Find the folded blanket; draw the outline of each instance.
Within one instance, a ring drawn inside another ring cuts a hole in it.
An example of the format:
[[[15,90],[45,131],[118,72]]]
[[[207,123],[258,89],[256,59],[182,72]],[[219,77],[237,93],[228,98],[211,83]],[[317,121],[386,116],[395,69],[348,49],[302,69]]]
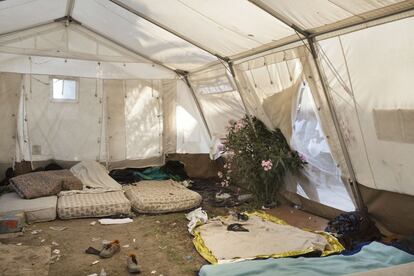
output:
[[[83,161],[73,166],[70,170],[74,175],[82,181],[84,189],[103,189],[122,190],[122,186],[109,176],[106,168],[99,163],[95,161]]]
[[[10,179],[11,186],[21,198],[31,199],[46,196],[57,195],[60,191],[65,190],[82,190],[83,186],[81,181],[77,178],[68,170],[57,170],[55,171],[43,171],[30,173],[18,176]]]

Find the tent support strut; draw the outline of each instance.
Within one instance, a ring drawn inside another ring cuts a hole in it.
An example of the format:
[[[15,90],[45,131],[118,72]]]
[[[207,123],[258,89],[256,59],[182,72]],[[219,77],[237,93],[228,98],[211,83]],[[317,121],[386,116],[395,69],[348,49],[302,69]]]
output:
[[[363,212],[367,212],[367,208],[364,203],[362,197],[361,193],[358,187],[358,183],[354,169],[352,163],[349,152],[347,148],[342,130],[341,131],[339,120],[336,114],[334,105],[328,91],[328,87],[326,83],[326,80],[323,75],[321,70],[321,66],[319,62],[318,55],[317,51],[315,47],[315,42],[314,38],[308,37],[308,41],[311,52],[312,57],[314,61],[318,76],[322,85],[322,89],[334,124],[335,129],[338,135],[339,140],[342,152],[344,156],[348,170],[350,175],[350,179],[348,181],[354,196],[358,209]]]
[[[203,111],[201,107],[200,103],[192,86],[188,78],[188,75],[182,75],[182,76],[186,84],[189,89],[196,104],[198,110],[202,119],[204,125],[208,133],[210,140],[212,139],[212,134],[208,125]]]

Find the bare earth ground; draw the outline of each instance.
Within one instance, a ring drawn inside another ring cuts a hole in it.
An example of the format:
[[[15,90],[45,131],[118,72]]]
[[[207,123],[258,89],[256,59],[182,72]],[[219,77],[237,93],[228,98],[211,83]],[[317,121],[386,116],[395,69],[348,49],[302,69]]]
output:
[[[201,266],[208,263],[197,253],[192,243],[192,238],[187,230],[187,221],[183,213],[174,213],[170,214],[148,216],[139,214],[132,223],[121,225],[111,225],[89,224],[98,219],[59,220],[31,225],[26,228],[23,236],[0,240],[2,243],[30,245],[50,245],[52,250],[56,248],[60,250],[61,258],[57,262],[50,265],[49,276],[87,275],[94,273],[99,274],[102,268],[106,271],[107,275],[130,275],[126,269],[126,257],[128,253],[133,252],[138,256],[138,260],[142,267],[142,275],[196,275]],[[288,206],[281,206],[267,212],[285,220],[289,223],[298,227],[319,230],[323,229],[327,221]],[[118,239],[122,246],[129,245],[129,247],[122,247],[121,252],[108,259],[101,259],[97,256],[85,254],[84,250],[90,246],[100,249],[103,240],[113,240]],[[204,206],[210,217],[228,214],[229,208],[216,208],[209,206]],[[50,229],[51,226],[68,227],[63,232]],[[34,235],[30,233],[34,230],[43,230]],[[57,242],[59,246],[51,246],[52,242]],[[94,265],[90,265],[97,260],[101,261]]]

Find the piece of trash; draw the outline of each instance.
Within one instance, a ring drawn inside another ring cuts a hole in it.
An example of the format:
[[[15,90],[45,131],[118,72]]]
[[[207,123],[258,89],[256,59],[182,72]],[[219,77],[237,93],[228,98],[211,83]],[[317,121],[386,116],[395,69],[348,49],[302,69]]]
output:
[[[94,242],[100,240],[100,238],[94,238],[94,236],[91,240]]]
[[[175,222],[171,224],[171,226],[175,226],[177,223],[176,224]]]
[[[307,218],[310,220],[313,218],[311,217]]]
[[[133,240],[134,244],[136,241],[135,237]]]
[[[102,244],[105,245],[105,244],[109,244],[112,242],[107,240],[102,240]]]
[[[94,265],[99,263],[101,261],[97,260],[93,262],[92,261],[91,265]]]
[[[59,249],[55,249],[51,252],[58,255],[59,253],[60,255],[60,250]]]
[[[40,233],[41,232],[43,231],[41,230],[34,230],[30,233],[33,235],[36,235]]]
[[[93,273],[93,274],[86,275],[89,276],[98,276],[98,274],[97,273]]]
[[[52,241],[51,245],[55,246],[59,246],[59,244],[57,243],[58,242]]]
[[[154,270],[150,272],[152,273],[150,274],[155,274],[156,272],[156,270]]]
[[[299,205],[295,204],[293,207],[296,209],[300,210],[301,209],[303,208]]]
[[[60,257],[60,255],[53,255],[52,257],[51,255],[50,261],[52,264],[58,261],[59,261]]]
[[[45,239],[43,239],[40,241],[41,243],[45,242]]]
[[[56,231],[63,231],[68,228],[66,227],[52,226],[50,226],[49,229]]]
[[[107,276],[107,274],[103,268],[102,268],[100,273],[99,276]]]
[[[231,197],[231,195],[227,193],[217,193],[215,196],[216,201],[222,201],[227,199]]]
[[[200,207],[185,215],[188,220],[190,221],[188,224],[188,230],[191,235],[193,230],[196,226],[206,223],[208,219],[208,217],[207,213],[203,210],[202,211],[202,207]]]
[[[160,221],[157,220],[156,223],[159,224],[160,224]]]
[[[124,245],[121,247],[127,248],[131,245],[127,244],[125,245]]]
[[[89,224],[93,226],[98,222],[94,221]]]
[[[167,246],[161,247],[163,246],[159,246],[159,248],[163,250],[167,248]]]
[[[100,219],[98,220],[100,224],[105,225],[120,224],[124,224],[133,222],[133,220],[129,218],[124,218],[120,219]]]
[[[22,245],[22,243],[18,243],[15,245],[20,246]]]
[[[241,202],[247,201],[253,198],[253,194],[241,194],[243,195],[239,195],[237,199],[240,203]]]

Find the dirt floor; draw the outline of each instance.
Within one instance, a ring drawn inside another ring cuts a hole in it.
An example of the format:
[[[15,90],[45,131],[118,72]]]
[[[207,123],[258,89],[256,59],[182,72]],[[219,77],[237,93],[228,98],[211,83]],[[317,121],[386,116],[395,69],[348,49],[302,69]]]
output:
[[[23,236],[6,239],[0,239],[2,243],[29,245],[49,245],[54,249],[59,249],[61,257],[58,261],[50,265],[49,276],[87,275],[95,273],[99,274],[102,268],[106,271],[107,275],[129,275],[126,269],[126,255],[131,252],[135,252],[142,267],[142,275],[196,275],[201,266],[207,263],[196,251],[192,243],[192,238],[187,230],[187,221],[183,213],[174,213],[170,214],[148,216],[139,214],[132,223],[121,225],[109,225],[105,226],[98,223],[91,225],[96,219],[59,220],[31,225],[25,229]],[[323,229],[326,224],[326,220],[313,216],[289,206],[281,206],[268,211],[271,214],[283,219],[293,225],[318,230]],[[122,246],[121,252],[109,259],[100,259],[96,256],[85,254],[84,250],[90,246],[100,249],[103,240],[113,240],[118,239]],[[228,214],[229,208],[218,208],[208,207],[209,216]],[[68,227],[62,231],[53,230],[49,227],[63,227]],[[37,234],[31,234],[36,230],[42,230]],[[99,263],[92,265],[98,259]],[[52,245],[53,241],[59,245]]]

